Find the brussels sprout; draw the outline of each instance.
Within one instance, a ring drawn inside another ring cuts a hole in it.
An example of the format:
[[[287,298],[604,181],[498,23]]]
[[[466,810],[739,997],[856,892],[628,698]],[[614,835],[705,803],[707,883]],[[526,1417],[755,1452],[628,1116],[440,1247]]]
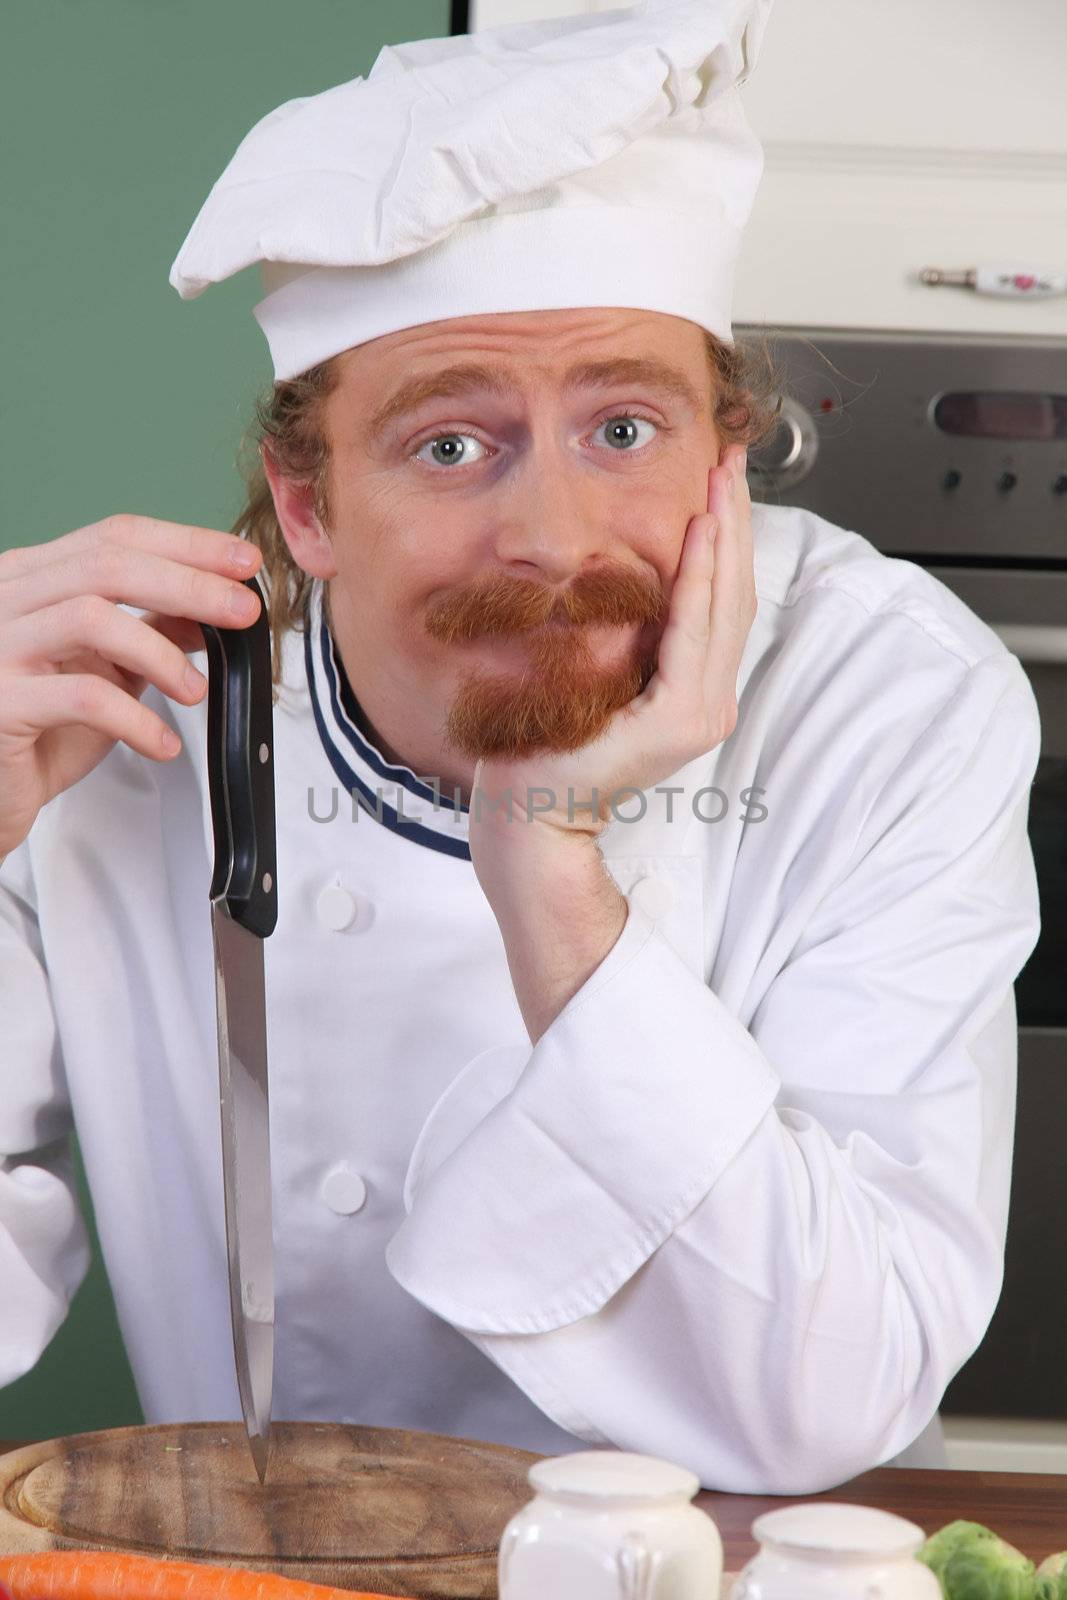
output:
[[[937,1574],[946,1600],[1067,1600],[1067,1595],[1051,1594],[1043,1584],[1040,1594],[1036,1585],[1034,1564],[1013,1546],[981,1524],[959,1520],[941,1529],[924,1543],[917,1555]]]
[[[1025,1558],[998,1560],[987,1543],[974,1550],[960,1550],[948,1557],[939,1576],[947,1600],[1036,1600],[1034,1565]]]
[[[1049,1556],[1038,1566],[1035,1581],[1035,1600],[1067,1600],[1067,1551],[1062,1551]]]

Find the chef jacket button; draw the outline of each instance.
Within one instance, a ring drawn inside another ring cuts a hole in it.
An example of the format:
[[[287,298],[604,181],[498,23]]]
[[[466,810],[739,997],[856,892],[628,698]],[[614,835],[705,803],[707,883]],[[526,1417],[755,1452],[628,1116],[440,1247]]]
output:
[[[318,896],[316,906],[318,919],[322,926],[333,931],[343,931],[351,926],[359,914],[361,908],[356,896],[340,884],[334,883],[325,887]],[[360,917],[361,922],[366,919]]]
[[[320,1189],[320,1197],[329,1208],[339,1215],[350,1215],[360,1210],[366,1201],[367,1187],[361,1176],[344,1162],[332,1167],[323,1180]]]
[[[673,886],[665,877],[649,876],[638,880],[633,887],[629,897],[653,922],[669,912],[675,901],[675,892]]]

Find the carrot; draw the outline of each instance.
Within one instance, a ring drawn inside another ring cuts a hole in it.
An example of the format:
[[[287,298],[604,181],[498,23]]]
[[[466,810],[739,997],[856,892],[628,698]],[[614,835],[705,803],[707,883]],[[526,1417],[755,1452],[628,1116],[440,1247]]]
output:
[[[160,1559],[117,1551],[67,1550],[0,1558],[0,1600],[381,1600],[380,1596],[285,1578],[274,1574],[166,1558]]]

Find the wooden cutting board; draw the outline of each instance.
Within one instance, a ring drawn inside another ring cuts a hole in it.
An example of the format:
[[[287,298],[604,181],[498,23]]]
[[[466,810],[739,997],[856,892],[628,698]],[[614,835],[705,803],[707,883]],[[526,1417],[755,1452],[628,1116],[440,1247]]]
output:
[[[495,1600],[498,1543],[509,1518],[533,1497],[526,1471],[540,1456],[514,1448],[426,1433],[336,1424],[275,1422],[266,1482],[260,1486],[240,1424],[176,1424],[98,1431],[28,1446],[0,1457],[0,1554],[68,1548],[106,1548],[267,1571],[324,1584],[432,1600]]]

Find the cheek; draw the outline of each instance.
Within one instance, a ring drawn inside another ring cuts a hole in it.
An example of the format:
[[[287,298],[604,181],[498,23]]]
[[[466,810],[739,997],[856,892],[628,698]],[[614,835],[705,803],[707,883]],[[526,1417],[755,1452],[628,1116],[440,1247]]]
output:
[[[657,574],[665,587],[669,585],[678,566],[686,529],[691,513],[672,497],[666,500],[661,496],[643,506],[627,508],[625,527],[622,531],[622,540],[630,556]]]
[[[659,566],[673,573],[678,564],[688,527],[694,517],[708,511],[708,473],[717,464],[714,458],[693,451],[665,486],[655,505],[648,507],[647,538]]]
[[[333,512],[335,549],[339,567],[348,576],[355,591],[375,596],[377,602],[392,609],[409,607],[412,594],[441,579],[436,575],[448,569],[448,551],[454,542],[438,510],[401,491],[389,473],[363,471],[338,476]]]

